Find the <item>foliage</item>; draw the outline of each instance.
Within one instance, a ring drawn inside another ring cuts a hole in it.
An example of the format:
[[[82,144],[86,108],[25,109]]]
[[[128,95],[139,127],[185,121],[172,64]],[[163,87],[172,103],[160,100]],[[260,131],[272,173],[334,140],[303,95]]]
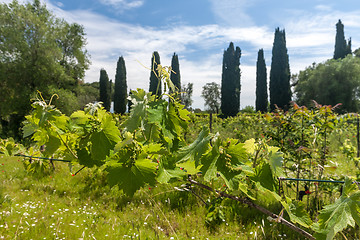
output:
[[[126,70],[124,58],[121,56],[118,61],[117,64],[115,79],[114,103],[114,112],[117,113],[124,114],[126,110],[127,100],[127,89],[126,74]]]
[[[289,106],[291,99],[290,78],[290,74],[289,59],[287,51],[286,44],[285,30],[281,30],[278,28],[276,28],[275,33],[273,46],[272,51],[272,58],[270,74],[270,108],[273,112],[276,107],[287,110]]]
[[[15,139],[10,138],[8,139],[0,139],[0,153],[5,155],[6,156],[13,156],[22,152],[25,150],[24,146],[20,145],[22,144],[18,144],[13,140]]]
[[[278,109],[275,113],[263,115],[259,113],[220,120],[214,119],[229,129],[234,124],[243,125],[239,131],[244,132],[250,126],[258,125],[255,137],[248,140],[210,133],[205,126],[193,141],[186,141],[184,137],[188,131],[190,120],[194,118],[169,92],[175,89],[170,79],[171,68],[159,66],[157,75],[164,84],[165,91],[160,98],[140,89],[132,92],[131,99],[133,104],[130,116],[121,123],[98,104],[90,104],[82,111],[74,112],[69,118],[41,98],[33,104],[33,111],[24,124],[24,136],[31,136],[38,147],[45,145],[42,155],[70,159],[74,165],[78,164],[102,172],[108,184],[131,198],[145,189],[175,182],[181,183],[195,179],[214,191],[216,200],[202,201],[215,203],[208,206],[207,223],[212,228],[225,219],[227,209],[218,204],[223,201],[219,197],[232,195],[233,199],[254,206],[264,205],[281,207],[291,221],[309,229],[314,229],[320,234],[335,234],[348,226],[354,226],[354,221],[343,215],[339,224],[333,225],[332,214],[338,215],[337,208],[327,205],[319,215],[318,228],[314,223],[317,213],[310,218],[313,209],[320,209],[324,206],[318,198],[318,188],[314,203],[320,203],[315,207],[311,204],[306,205],[288,196],[283,195],[278,177],[305,177],[322,179],[331,164],[332,156],[329,152],[329,136],[338,124],[346,121],[347,117],[339,118],[333,111],[332,107],[317,104],[316,109],[312,110],[296,105],[287,112]],[[340,201],[339,207],[352,209],[352,219],[357,218],[357,198],[352,196],[353,190],[348,190],[349,181],[346,180],[344,193],[347,197]],[[182,191],[192,191],[192,186],[188,183]],[[348,198],[354,198],[354,202],[349,202]],[[309,212],[306,206],[311,207]],[[327,225],[322,222],[331,222]]]
[[[172,55],[171,67],[172,71],[171,70],[170,78],[175,87],[177,91],[177,92],[181,92],[181,80],[180,69],[179,64],[178,55],[174,53],[173,57]]]
[[[255,113],[256,112],[254,107],[249,105],[247,106],[246,106],[243,108],[241,110],[242,113]]]
[[[137,192],[132,199],[124,195],[115,187],[111,188],[105,184],[107,176],[99,170],[91,169],[84,169],[73,177],[66,164],[57,162],[55,171],[48,176],[40,178],[34,177],[28,174],[23,170],[21,158],[0,156],[0,237],[7,239],[30,239],[35,237],[39,239],[52,239],[56,237],[70,239],[88,238],[93,239],[129,239],[133,238],[148,239],[189,239],[193,238],[198,239],[241,239],[254,238],[255,234],[260,239],[275,239],[280,237],[291,239],[299,239],[296,234],[277,224],[267,221],[264,216],[232,201],[222,201],[221,206],[225,221],[213,225],[214,229],[209,229],[205,222],[208,211],[199,198],[187,191],[178,191],[173,188],[179,183],[160,185],[154,188],[144,188]],[[212,197],[209,193],[193,187],[190,190],[206,199]],[[78,164],[74,166],[75,170],[79,168]],[[213,201],[209,199],[207,203]]]
[[[344,26],[341,21],[340,18],[338,22],[336,25],[336,31],[335,46],[334,55],[333,59],[340,59],[345,58],[348,54],[352,54],[351,47],[351,39],[347,42],[345,39],[344,30]]]
[[[193,100],[192,101],[193,87],[193,83],[187,83],[187,85],[183,85],[182,87],[181,98],[181,102],[185,107],[185,108],[189,110],[191,107]]]
[[[221,111],[224,116],[235,116],[239,112],[240,108],[240,96],[241,88],[240,79],[241,75],[240,70],[240,65],[241,49],[237,46],[235,51],[234,45],[231,41],[228,48],[225,52],[224,50],[223,59],[222,73],[221,88]]]
[[[220,88],[219,84],[218,84],[214,82],[210,83],[205,83],[207,84],[203,86],[202,95],[200,95],[204,98],[205,102],[205,106],[208,106],[210,112],[218,114],[219,113],[220,105]]]
[[[37,90],[41,91],[46,98],[50,98],[52,89],[58,89],[62,88],[74,92],[76,87],[83,79],[85,71],[89,65],[89,56],[87,52],[84,48],[86,43],[84,28],[76,23],[70,24],[63,20],[54,16],[39,0],[35,0],[32,4],[28,3],[22,5],[15,1],[8,4],[4,3],[0,4],[0,21],[2,24],[2,30],[0,33],[0,74],[1,78],[0,89],[0,94],[2,97],[0,101],[0,111],[3,122],[14,122],[14,126],[19,126],[25,114],[30,110],[29,99],[35,97]],[[13,121],[9,118],[18,119],[17,121]]]
[[[100,72],[100,76],[99,83],[100,87],[99,88],[100,92],[99,96],[100,95],[99,101],[103,103],[104,107],[107,111],[110,111],[111,101],[111,94],[110,85],[111,87],[107,73],[105,69],[101,69]]]
[[[160,66],[160,57],[158,52],[156,51],[155,51],[152,56],[151,61],[151,68],[150,77],[149,92],[150,92],[154,95],[158,96],[158,97],[162,95],[162,87],[161,82],[158,77],[157,74],[157,69],[159,64]]]
[[[355,228],[355,224],[360,225],[360,214],[359,210],[360,206],[360,192],[357,185],[350,178],[346,178],[343,188],[343,192],[340,198],[332,204],[325,206],[323,210],[320,211],[319,220],[317,224],[313,227],[316,232],[319,232],[316,236],[317,239],[333,239],[336,234],[344,229],[349,225]]]
[[[267,112],[268,104],[267,82],[267,73],[263,49],[260,49],[258,52],[257,64],[256,73],[256,101],[255,105],[256,107],[256,111],[265,112]]]
[[[343,112],[354,112],[359,111],[359,100],[358,100],[360,85],[360,59],[349,55],[343,59],[333,60],[329,60],[324,63],[313,65],[300,72],[297,78],[297,83],[294,89],[296,100],[299,104],[310,106],[313,100],[321,104],[330,105],[334,106],[339,103],[343,104],[338,111]]]

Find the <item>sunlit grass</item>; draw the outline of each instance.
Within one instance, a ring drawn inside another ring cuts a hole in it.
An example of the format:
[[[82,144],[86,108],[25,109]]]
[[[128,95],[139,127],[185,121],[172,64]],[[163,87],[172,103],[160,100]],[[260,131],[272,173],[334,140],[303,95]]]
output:
[[[179,192],[170,186],[162,186],[142,189],[131,199],[123,195],[116,187],[111,188],[106,185],[104,178],[99,172],[89,169],[81,171],[78,175],[72,176],[66,164],[57,162],[55,171],[50,175],[39,178],[35,178],[25,173],[21,158],[0,156],[0,239],[286,239],[290,234],[295,240],[298,236],[282,226],[268,222],[265,216],[245,206],[240,206],[234,202],[227,203],[224,210],[226,217],[222,223],[210,229],[205,223],[206,209],[203,203],[195,196],[186,192]],[[206,199],[211,197],[205,192],[198,192]]]

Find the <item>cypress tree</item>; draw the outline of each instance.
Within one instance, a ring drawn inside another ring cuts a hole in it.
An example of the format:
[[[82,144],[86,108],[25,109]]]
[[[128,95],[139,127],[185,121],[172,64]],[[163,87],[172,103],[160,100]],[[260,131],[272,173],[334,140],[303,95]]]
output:
[[[223,59],[222,73],[221,92],[221,109],[222,113],[225,117],[230,116],[235,116],[239,112],[240,108],[240,92],[241,88],[240,79],[240,65],[241,49],[237,46],[235,51],[234,45],[231,41],[228,48],[225,52],[224,50]]]
[[[179,63],[178,56],[175,52],[172,58],[171,67],[172,71],[170,75],[170,78],[175,87],[178,92],[181,92],[181,87],[180,74]]]
[[[126,73],[125,62],[123,57],[121,55],[118,60],[117,65],[115,79],[114,101],[114,111],[115,113],[124,114],[126,110],[127,100],[127,90]]]
[[[278,27],[275,31],[274,41],[272,51],[272,59],[270,75],[270,107],[272,111],[275,109],[275,105],[282,109],[287,110],[289,106],[291,100],[290,73],[289,60],[287,52],[286,43],[285,30],[281,30],[280,31]]]
[[[344,54],[349,55],[347,54],[352,54],[351,45],[351,37],[348,41],[346,51],[346,53]]]
[[[348,47],[347,43],[345,39],[344,30],[344,26],[341,21],[340,18],[338,22],[336,25],[336,35],[335,44],[334,57],[332,58],[337,59],[344,58],[349,50],[347,49]],[[351,50],[351,45],[350,46],[350,52]],[[351,44],[351,42],[349,43]]]
[[[156,50],[153,54],[151,61],[151,72],[150,77],[149,92],[153,92],[152,93],[154,96],[155,94],[159,97],[161,96],[162,92],[161,83],[158,77],[157,76],[157,67],[159,63],[160,65],[160,57],[158,52]]]
[[[109,79],[107,73],[105,69],[101,69],[100,72],[99,89],[100,87],[100,97],[99,101],[103,102],[103,104],[104,108],[108,111],[110,111],[111,100],[110,99],[110,86]]]
[[[258,52],[257,64],[256,77],[256,111],[266,112],[267,110],[268,101],[267,84],[267,71],[265,62],[263,49],[260,49]]]

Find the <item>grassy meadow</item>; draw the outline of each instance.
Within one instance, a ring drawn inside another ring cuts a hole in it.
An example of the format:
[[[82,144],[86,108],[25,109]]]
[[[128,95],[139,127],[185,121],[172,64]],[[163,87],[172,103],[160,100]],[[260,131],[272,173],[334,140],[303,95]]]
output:
[[[193,186],[192,191],[181,191],[183,182],[179,181],[164,185],[147,186],[138,191],[131,200],[116,187],[109,188],[104,171],[86,168],[75,174],[82,167],[78,165],[70,166],[64,162],[55,162],[55,169],[42,175],[34,175],[25,170],[24,164],[28,159],[0,155],[0,239],[303,239],[300,235],[283,225],[270,220],[264,214],[232,200],[221,198],[215,194]],[[353,123],[344,122],[328,134],[327,158],[328,163],[323,171],[323,179],[331,179],[340,180],[347,176],[359,181],[358,158],[356,158],[356,129]],[[259,123],[260,116],[243,115],[239,118],[223,120],[214,117],[212,128],[214,132],[219,132],[223,136],[232,137],[243,141],[250,138],[263,138],[262,134],[268,126]],[[341,184],[310,184],[312,194],[303,198],[314,221],[321,206],[332,203],[340,196]],[[208,125],[209,121],[206,115],[197,117],[192,115],[189,130],[184,134],[188,142],[192,142],[204,125]],[[287,177],[296,177],[294,168],[298,162],[291,158],[294,151],[290,149],[285,154]],[[347,229],[336,235],[335,239],[359,239],[360,230],[356,227]],[[258,196],[256,203],[277,214],[283,213],[280,204],[272,204]],[[296,199],[296,182],[283,182],[284,195]],[[310,175],[304,162],[299,177],[306,178]],[[314,190],[319,187],[316,203],[312,202],[315,198]],[[222,185],[213,182],[212,187],[219,189]],[[299,191],[304,188],[305,183],[299,183]],[[320,158],[314,150],[312,156]],[[269,144],[277,144],[274,140]],[[289,219],[285,212],[284,218]],[[306,158],[298,160],[305,162]],[[319,170],[313,168],[314,173]]]
[[[30,175],[25,171],[21,157],[7,157],[0,155],[0,239],[289,239],[298,239],[299,236],[280,224],[268,222],[265,215],[229,200],[223,200],[222,219],[214,224],[206,224],[208,210],[203,202],[191,193],[178,191],[170,186],[146,187],[136,193],[133,199],[126,197],[114,187],[110,189],[105,183],[105,178],[98,171],[91,169],[84,169],[74,176],[70,172],[68,164],[60,162],[55,163],[55,170],[51,174],[40,177]],[[206,202],[210,198],[210,194],[199,189],[194,189]],[[181,183],[173,184],[180,187]],[[75,170],[80,169],[74,165]]]

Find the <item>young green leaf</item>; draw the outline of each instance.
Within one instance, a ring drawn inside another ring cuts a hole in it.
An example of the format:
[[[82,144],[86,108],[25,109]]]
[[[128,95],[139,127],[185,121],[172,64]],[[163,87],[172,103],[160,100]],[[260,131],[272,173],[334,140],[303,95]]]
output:
[[[207,128],[203,128],[198,137],[193,143],[189,145],[179,149],[176,157],[176,161],[177,163],[184,162],[189,160],[191,161],[195,161],[195,167],[197,167],[200,163],[200,158],[206,153],[210,146],[209,142],[212,136],[210,134],[209,136],[209,131]]]
[[[318,218],[319,219],[317,224],[313,226],[313,230],[317,232],[316,239],[333,239],[337,233],[349,226],[355,227],[355,223],[360,226],[360,215],[359,211],[360,207],[360,192],[357,188],[356,184],[351,182],[353,181],[346,177],[343,189],[343,193],[340,198],[333,203],[334,204],[327,205],[322,209]]]
[[[155,173],[157,164],[148,159],[137,159],[133,165],[127,166],[121,163],[109,163],[105,170],[108,172],[107,178],[110,185],[118,185],[120,190],[121,188],[127,196],[133,197],[134,193],[146,184],[153,185],[155,184],[155,177],[156,177]]]

